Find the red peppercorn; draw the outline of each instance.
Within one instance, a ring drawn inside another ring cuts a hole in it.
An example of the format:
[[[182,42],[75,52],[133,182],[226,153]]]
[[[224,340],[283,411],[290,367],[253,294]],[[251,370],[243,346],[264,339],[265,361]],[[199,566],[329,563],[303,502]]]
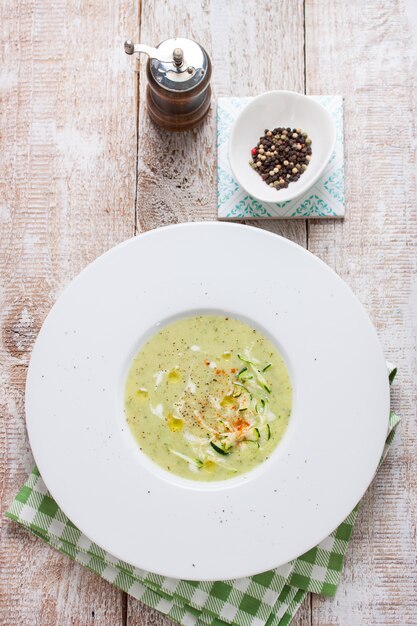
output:
[[[256,155],[257,153],[256,147],[255,149],[254,147],[251,151],[252,156],[253,155]]]

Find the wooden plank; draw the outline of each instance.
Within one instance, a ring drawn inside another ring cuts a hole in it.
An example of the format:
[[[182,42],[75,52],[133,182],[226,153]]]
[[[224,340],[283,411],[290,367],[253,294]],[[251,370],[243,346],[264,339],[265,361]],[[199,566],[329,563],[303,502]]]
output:
[[[127,617],[127,622],[128,626],[173,626],[174,622],[170,619],[155,609],[151,609],[141,602],[132,597],[128,596]]]
[[[257,94],[267,90],[281,88],[300,91],[304,90],[303,25],[303,6],[301,0],[276,3],[270,1],[237,3],[230,0],[217,0],[201,2],[142,0],[141,37],[143,42],[154,44],[178,34],[192,38],[202,44],[211,55],[213,63],[213,106],[208,118],[202,128],[185,133],[167,133],[151,124],[146,112],[145,93],[146,89],[145,60],[140,60],[140,90],[138,168],[138,232],[170,223],[217,218],[216,189],[215,98],[219,96],[236,95],[244,96]],[[305,221],[279,224],[272,222],[265,224],[268,229],[280,232],[304,245],[305,241]],[[260,220],[255,225],[265,225]]]
[[[136,121],[135,83],[122,48],[125,33],[136,35],[138,28],[137,6],[133,0],[115,0],[110,3],[53,1],[5,2],[0,2],[1,45],[0,114],[1,155],[0,252],[2,329],[0,348],[0,398],[3,427],[1,433],[1,512],[5,511],[33,464],[24,426],[24,384],[31,347],[42,322],[59,292],[78,271],[102,252],[134,233]],[[124,595],[1,516],[0,589],[0,623],[7,625],[121,624],[123,620]]]
[[[185,36],[196,40],[206,48],[213,60],[213,107],[202,129],[185,133],[167,133],[154,126],[150,121],[146,111],[146,87],[145,60],[139,60],[140,79],[137,205],[137,231],[141,232],[170,223],[217,219],[216,188],[215,97],[231,95],[246,96],[273,89],[304,91],[304,60],[303,1],[286,0],[279,3],[267,0],[261,3],[251,0],[244,3],[222,0],[195,2],[167,0],[142,0],[141,21],[141,42],[153,45],[173,36]],[[278,233],[306,246],[306,227],[304,221],[280,222],[258,220],[250,223]],[[172,622],[129,597],[128,602],[128,626],[151,624],[163,626]],[[310,606],[308,601],[294,622],[294,626],[303,626],[310,623]]]
[[[393,449],[365,498],[348,557],[340,588],[334,601],[314,598],[313,625],[386,626],[417,624],[417,571],[416,567],[417,473],[416,459],[417,423],[415,419],[416,385],[417,256],[416,171],[416,133],[417,91],[415,86],[417,17],[414,2],[372,2],[325,0],[320,1],[306,0],[306,92],[314,94],[341,93],[345,98],[346,171],[347,214],[344,222],[312,222],[309,231],[309,249],[329,263],[350,285],[367,309],[376,327],[387,357],[399,365],[399,375],[393,391],[393,405],[403,418]]]

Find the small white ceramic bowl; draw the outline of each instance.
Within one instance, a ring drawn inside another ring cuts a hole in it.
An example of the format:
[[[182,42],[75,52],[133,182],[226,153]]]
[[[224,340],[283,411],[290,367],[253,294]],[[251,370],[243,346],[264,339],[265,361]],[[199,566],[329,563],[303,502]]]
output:
[[[330,158],[334,149],[336,137],[336,130],[334,122],[330,114],[321,104],[309,97],[298,93],[287,91],[271,91],[255,97],[239,114],[232,128],[229,141],[229,160],[234,175],[239,184],[252,196],[263,202],[285,202],[299,196],[309,189],[320,177]],[[266,129],[281,127],[301,128],[312,139],[312,158],[307,168],[298,181],[289,184],[287,188],[276,189],[269,186],[249,164],[251,157],[251,149],[256,145]]]

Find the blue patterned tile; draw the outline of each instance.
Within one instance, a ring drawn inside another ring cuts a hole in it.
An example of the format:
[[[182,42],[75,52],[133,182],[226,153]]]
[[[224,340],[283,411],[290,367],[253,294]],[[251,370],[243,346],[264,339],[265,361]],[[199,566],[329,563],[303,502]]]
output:
[[[307,199],[303,201],[300,205],[291,215],[291,217],[323,217],[336,216],[336,215],[332,208],[327,205],[323,200],[316,195],[312,195]]]
[[[232,210],[232,211],[226,216],[230,218],[235,217],[271,217],[273,216],[264,205],[257,200],[248,195],[238,202]]]
[[[337,199],[340,203],[344,203],[344,184],[343,169],[339,168],[333,172],[333,173],[324,183],[324,187],[333,198]]]
[[[225,171],[220,167],[218,167],[218,202],[220,206],[225,203],[236,193],[239,188],[238,184],[231,174]]]

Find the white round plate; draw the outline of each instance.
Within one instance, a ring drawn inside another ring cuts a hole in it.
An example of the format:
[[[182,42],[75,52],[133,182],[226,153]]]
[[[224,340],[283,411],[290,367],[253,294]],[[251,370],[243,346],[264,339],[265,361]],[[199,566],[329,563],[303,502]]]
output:
[[[115,247],[85,268],[62,294],[47,317],[35,344],[28,374],[26,394],[27,427],[36,463],[51,493],[67,516],[93,541],[117,557],[143,569],[176,578],[207,580],[236,578],[259,573],[289,561],[323,540],[347,515],[363,495],[376,470],[387,431],[389,404],[388,374],[376,333],[362,306],[344,282],[318,258],[288,240],[252,227],[214,222],[182,224],[151,231]],[[123,383],[131,360],[141,344],[165,322],[198,312],[222,312],[248,321],[272,337],[286,359],[294,387],[293,412],[287,432],[269,460],[244,476],[217,483],[192,482],[165,472],[141,453],[123,419]]]
[[[253,98],[239,114],[234,123],[229,137],[229,160],[234,176],[242,187],[251,195],[261,201],[273,203],[289,201],[303,194],[316,182],[323,172],[333,152],[336,139],[336,128],[331,114],[320,103],[308,96],[290,91],[271,91]],[[307,133],[312,140],[312,158],[307,168],[298,181],[290,183],[288,187],[279,189],[271,188],[249,164],[251,156],[249,151],[256,145],[266,129],[281,127],[300,128]]]

